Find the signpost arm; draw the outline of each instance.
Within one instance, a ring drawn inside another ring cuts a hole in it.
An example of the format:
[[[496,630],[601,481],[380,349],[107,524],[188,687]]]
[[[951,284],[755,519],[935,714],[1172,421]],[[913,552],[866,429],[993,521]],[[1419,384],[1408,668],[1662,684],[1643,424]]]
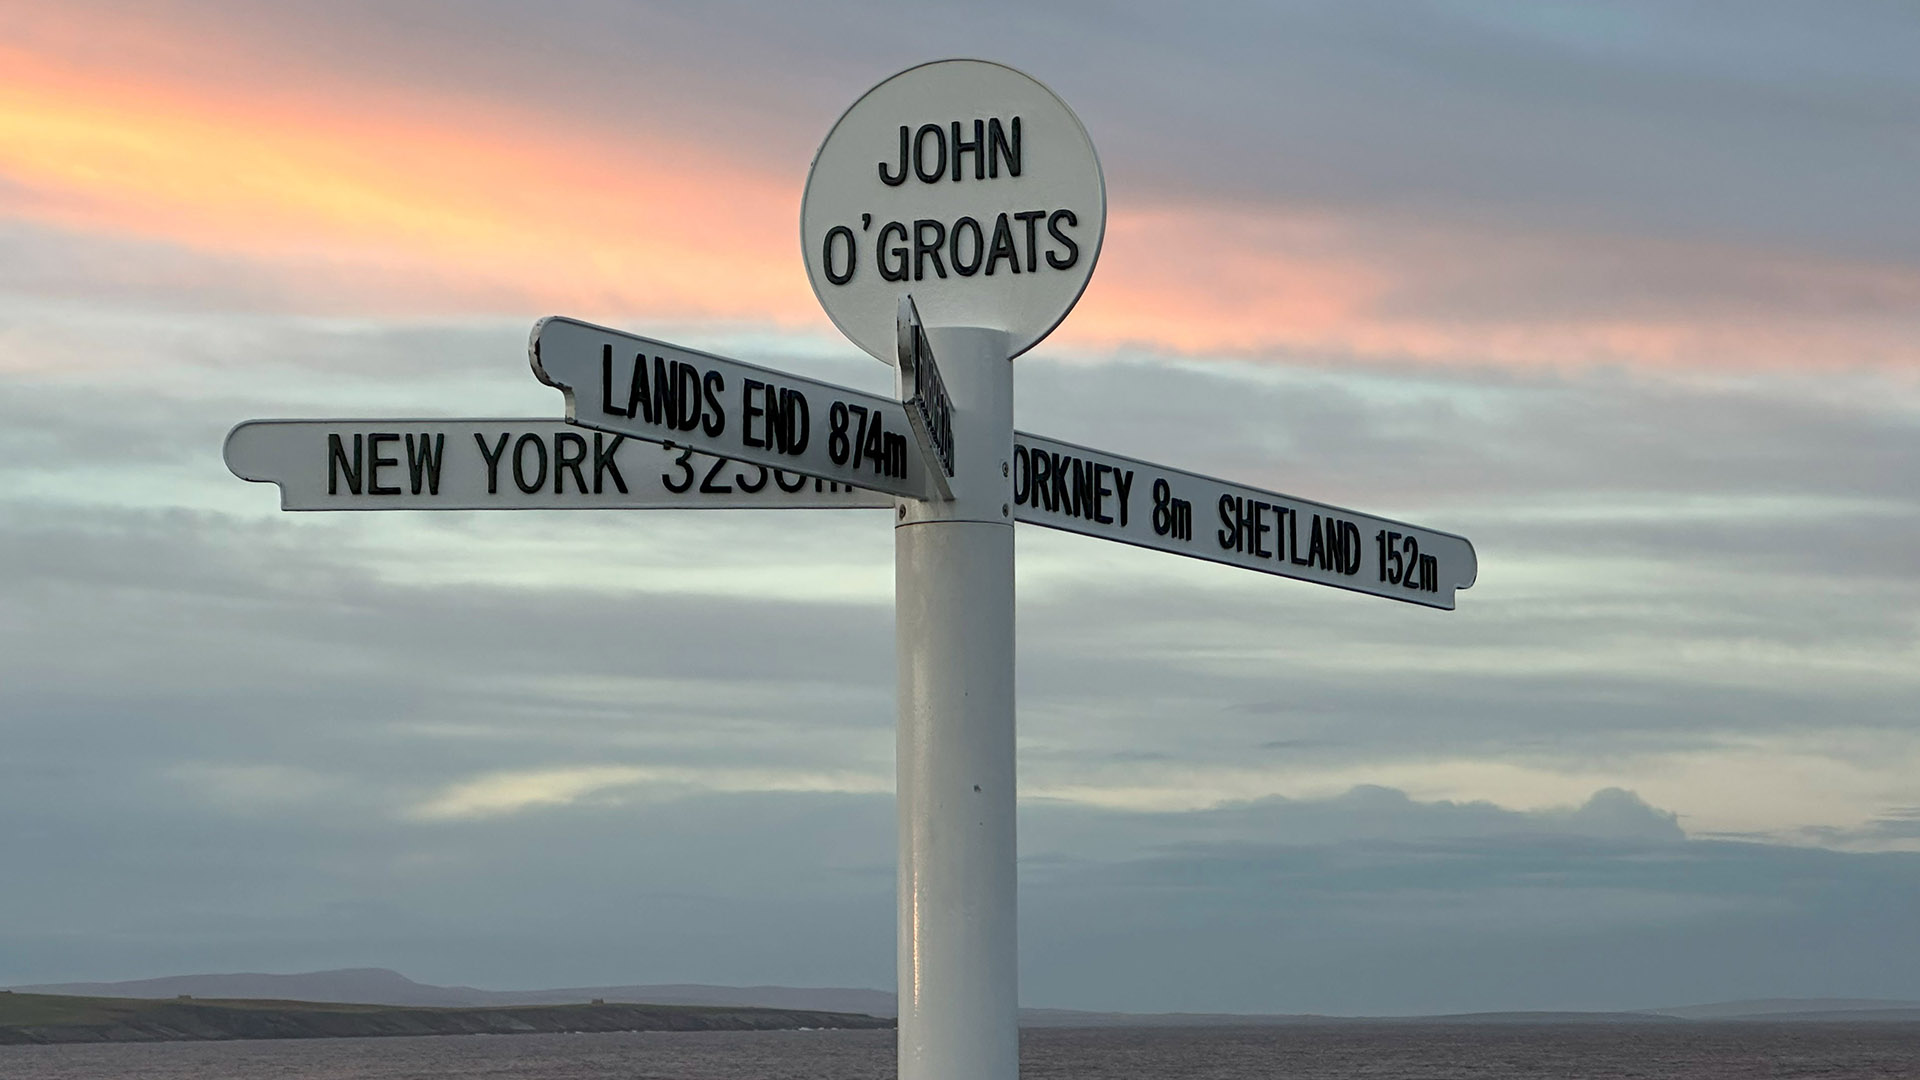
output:
[[[896,514],[896,639],[898,674],[897,781],[898,824],[898,1074],[901,1080],[1015,1080],[1018,1072],[1014,694],[1014,532],[1011,514],[1012,386],[1008,336],[998,330],[927,328],[954,401],[955,469],[952,500],[901,500]]]

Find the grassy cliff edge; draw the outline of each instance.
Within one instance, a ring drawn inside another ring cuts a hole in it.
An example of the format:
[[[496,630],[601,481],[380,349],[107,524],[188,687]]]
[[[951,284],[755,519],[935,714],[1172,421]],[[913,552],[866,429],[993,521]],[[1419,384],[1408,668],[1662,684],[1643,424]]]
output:
[[[750,1008],[613,1003],[536,1006],[442,1008],[341,1004],[289,1001],[107,998],[0,992],[0,1045],[96,1042],[118,1042],[581,1032],[736,1030],[795,1030],[805,1028],[890,1028],[894,1021],[860,1014]]]

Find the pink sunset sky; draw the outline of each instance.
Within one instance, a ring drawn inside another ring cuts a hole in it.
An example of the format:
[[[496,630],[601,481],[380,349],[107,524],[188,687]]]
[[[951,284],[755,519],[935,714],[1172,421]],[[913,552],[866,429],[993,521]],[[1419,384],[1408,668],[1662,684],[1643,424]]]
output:
[[[811,104],[855,96],[883,66],[858,65],[831,82],[813,71],[795,96],[781,67],[744,63],[722,81],[697,58],[639,41],[633,51],[572,56],[583,18],[540,33],[308,10],[277,19],[213,4],[19,6],[7,14],[0,69],[0,217],[85,254],[44,288],[166,296],[189,307],[242,295],[288,312],[404,318],[562,310],[588,316],[724,321],[826,334],[796,253],[797,203],[811,151],[838,112]],[[1288,182],[1293,161],[1328,149],[1285,128],[1247,133],[1273,174],[1220,183],[1202,154],[1182,160],[1173,134],[1134,126],[1121,102],[1087,101],[1097,81],[1072,68],[1057,90],[1082,100],[1094,138],[1125,134],[1107,161],[1111,214],[1099,273],[1056,342],[1081,351],[1131,347],[1186,353],[1558,367],[1592,365],[1721,370],[1912,368],[1919,356],[1920,269],[1884,252],[1843,251],[1763,229],[1733,236],[1596,220],[1581,207],[1503,219],[1495,191],[1448,203],[1384,197],[1335,198]],[[1646,157],[1636,167],[1685,187],[1695,149],[1675,138],[1670,158]],[[1505,149],[1550,176],[1560,148],[1546,142]],[[1242,97],[1227,102],[1240,126],[1277,104]],[[1585,138],[1578,113],[1561,120],[1565,139]],[[1418,147],[1395,167],[1418,175]]]

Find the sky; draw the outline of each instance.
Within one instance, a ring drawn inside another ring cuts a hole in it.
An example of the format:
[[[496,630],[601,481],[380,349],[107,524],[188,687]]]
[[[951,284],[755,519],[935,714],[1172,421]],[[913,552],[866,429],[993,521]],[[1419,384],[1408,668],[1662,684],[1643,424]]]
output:
[[[892,375],[836,333],[808,289],[796,233],[810,157],[840,112],[876,81],[925,59],[980,55],[1034,74],[1078,112],[1102,157],[1110,211],[1097,272],[1074,314],[1015,367],[1020,428],[1469,536],[1481,570],[1454,613],[1428,610],[1022,526],[1017,541],[1022,1003],[1082,1009],[1358,1013],[1634,1008],[1775,995],[1920,998],[1920,218],[1920,15],[1904,3],[881,4],[0,2],[0,984],[383,966],[425,981],[499,988],[657,982],[893,985],[892,541],[884,511],[292,514],[221,464],[224,431],[251,416],[558,416],[524,358],[532,320],[560,313],[881,393]]]

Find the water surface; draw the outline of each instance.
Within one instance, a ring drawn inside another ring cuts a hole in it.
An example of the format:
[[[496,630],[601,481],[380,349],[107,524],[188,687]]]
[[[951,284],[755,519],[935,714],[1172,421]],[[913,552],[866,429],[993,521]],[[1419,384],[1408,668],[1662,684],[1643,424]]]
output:
[[[1022,1080],[1468,1080],[1787,1080],[1797,1078],[1916,1080],[1920,1077],[1920,1024],[1703,1024],[1581,1025],[1320,1025],[1303,1027],[1038,1029],[1022,1033]],[[890,1080],[894,1075],[892,1031],[822,1031],[818,1032],[715,1032],[427,1037],[24,1047],[0,1047],[0,1079],[18,1080]]]

